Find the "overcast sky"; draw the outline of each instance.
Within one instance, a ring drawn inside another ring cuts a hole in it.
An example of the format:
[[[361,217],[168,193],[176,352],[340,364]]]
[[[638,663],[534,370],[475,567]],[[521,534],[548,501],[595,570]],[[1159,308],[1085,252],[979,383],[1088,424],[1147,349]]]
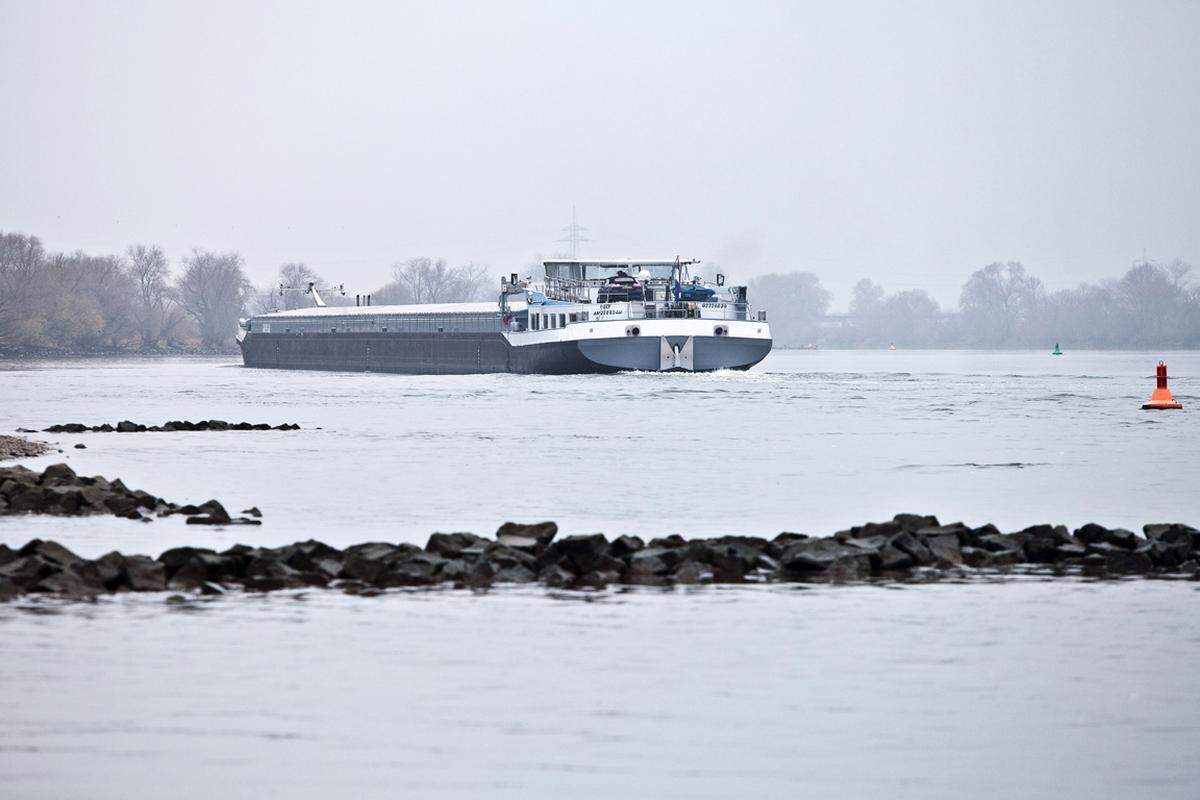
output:
[[[817,272],[843,307],[853,281],[866,275],[894,288],[926,287],[941,301],[953,301],[967,273],[993,260],[1021,260],[1053,288],[1120,274],[1145,250],[1151,259],[1183,258],[1200,268],[1200,2],[567,3],[156,3],[0,1],[0,230],[35,233],[51,248],[117,253],[133,242],[159,243],[174,260],[195,246],[242,252],[253,280],[265,284],[283,261],[302,260],[354,291],[381,285],[392,262],[415,255],[442,255],[510,271],[556,249],[574,203],[593,240],[581,252],[588,256],[692,256],[717,262],[734,278],[799,268]]]

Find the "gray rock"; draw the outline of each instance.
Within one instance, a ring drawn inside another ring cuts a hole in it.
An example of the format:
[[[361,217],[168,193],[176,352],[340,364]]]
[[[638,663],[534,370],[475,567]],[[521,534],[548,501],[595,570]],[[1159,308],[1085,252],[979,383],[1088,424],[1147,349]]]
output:
[[[939,522],[936,516],[902,513],[894,516],[893,522],[903,530],[911,532],[915,532],[921,529],[939,526]]]
[[[977,568],[985,568],[993,566],[993,561],[992,552],[983,548],[970,546],[961,547],[960,552],[963,562],[969,566]]]
[[[890,542],[886,544],[876,552],[880,569],[887,572],[894,572],[908,569],[914,566],[916,562],[910,554],[894,546]]]
[[[1131,552],[1123,550],[1107,553],[1105,561],[1105,567],[1109,572],[1121,574],[1143,574],[1152,571],[1154,565],[1146,552],[1138,551]]]
[[[64,570],[45,577],[30,589],[34,592],[40,592],[51,593],[77,599],[94,598],[97,593],[96,587],[87,585],[76,573]]]
[[[593,571],[619,571],[623,565],[608,554],[608,542],[602,533],[570,536],[553,542],[547,547],[539,561],[540,566],[550,563],[558,563],[576,574],[581,576]]]
[[[465,561],[461,559],[453,559],[444,561],[440,570],[437,576],[440,581],[459,582],[464,580],[467,575],[467,566]]]
[[[215,551],[206,548],[184,547],[176,547],[165,551],[156,559],[165,566],[169,574],[172,574],[197,556],[206,555],[216,555]]]
[[[146,556],[134,555],[125,557],[122,567],[124,575],[123,583],[134,591],[165,591],[167,581],[166,568],[161,564]]]
[[[610,552],[614,557],[623,559],[636,552],[641,550],[645,547],[645,543],[640,537],[627,535],[622,535],[614,540],[610,546]]]
[[[782,532],[769,542],[765,552],[771,557],[778,560],[789,545],[797,541],[801,541],[809,538],[807,535],[793,532]]]
[[[687,546],[688,542],[679,534],[673,534],[663,537],[657,537],[650,540],[648,546],[654,548],[664,548],[668,549]]]
[[[969,541],[973,530],[961,522],[956,522],[943,525],[931,525],[922,527],[913,532],[921,539],[926,539],[947,536],[953,536],[960,544]]]
[[[991,560],[992,566],[1007,566],[1019,564],[1025,561],[1024,553],[1022,549],[1006,549],[1006,550],[991,551]]]
[[[523,536],[505,534],[497,537],[497,543],[506,547],[519,550],[533,554],[539,550],[540,545],[537,539]]]
[[[611,584],[620,582],[621,576],[618,571],[610,569],[596,569],[580,575],[576,582],[578,585],[596,588],[603,588]]]
[[[41,475],[41,483],[44,485],[50,485],[75,482],[77,476],[73,469],[64,463],[58,463],[47,466],[43,471]]]
[[[1014,535],[1022,541],[1026,557],[1030,561],[1036,563],[1054,563],[1065,557],[1058,548],[1068,545],[1080,545],[1079,541],[1073,538],[1064,526],[1038,525],[1026,528]]]
[[[1178,523],[1168,523],[1164,524],[1148,524],[1142,527],[1147,539],[1158,541],[1170,544],[1182,544],[1188,546],[1192,552],[1200,552],[1200,531],[1191,526]]]
[[[0,576],[0,602],[5,602],[18,598],[23,592],[23,587],[18,584],[11,579],[6,577]]]
[[[1084,557],[1087,553],[1086,547],[1080,544],[1061,544],[1056,547],[1055,552],[1055,556],[1052,561],[1071,559],[1078,559]]]
[[[533,524],[523,524],[511,522],[507,522],[500,526],[496,533],[497,539],[508,536],[514,536],[536,540],[538,548],[543,548],[550,544],[558,532],[558,527],[556,523],[549,521]]]
[[[1139,539],[1133,532],[1123,529],[1109,529],[1094,523],[1089,523],[1074,531],[1075,538],[1087,545],[1102,543],[1109,543],[1125,549],[1131,550],[1136,547]]]
[[[762,552],[756,559],[754,565],[754,569],[761,572],[767,573],[772,575],[780,570],[780,564],[776,559]]]
[[[891,537],[889,543],[892,547],[905,553],[911,558],[914,565],[925,566],[933,564],[935,559],[924,540],[919,538],[910,532],[905,531],[897,535]]]
[[[1024,560],[1022,537],[1013,534],[989,533],[980,535],[976,533],[971,536],[971,546],[984,548],[994,553],[1008,551],[1016,551],[1021,553],[1021,560]]]
[[[490,542],[486,539],[471,533],[461,532],[454,533],[435,533],[431,535],[426,546],[425,550],[447,558],[461,558],[465,549],[484,547]]]
[[[651,548],[634,553],[628,560],[628,566],[625,572],[626,580],[632,583],[644,583],[650,576],[663,576],[670,572],[670,564],[660,556],[668,552],[660,548]]]
[[[958,566],[962,564],[963,560],[960,548],[960,540],[957,532],[950,532],[937,535],[923,535],[924,543],[929,550],[937,566],[944,568],[952,566]],[[922,529],[927,531],[932,529]]]
[[[557,564],[550,564],[543,568],[537,576],[539,581],[551,587],[561,587],[568,586],[576,581],[576,575],[568,570]]]
[[[536,566],[537,560],[531,551],[511,547],[500,541],[487,544],[480,557],[494,564],[499,568],[505,568],[513,566],[524,566],[532,570]]]
[[[60,567],[66,567],[83,561],[83,559],[59,543],[52,541],[44,541],[37,538],[29,542],[18,551],[19,556],[38,556]]]
[[[492,583],[527,583],[535,581],[538,577],[532,570],[525,566],[518,564],[501,568],[492,576]]]
[[[23,589],[28,590],[46,577],[61,571],[61,567],[36,555],[29,555],[20,557],[0,567],[0,580],[7,579]]]
[[[673,583],[684,585],[691,585],[711,582],[714,576],[710,567],[700,562],[692,560],[688,560],[680,563],[672,574]]]
[[[809,573],[826,571],[843,562],[848,567],[847,571],[860,572],[860,566],[865,566],[868,573],[870,556],[861,549],[842,544],[832,539],[813,539],[795,542],[786,549],[781,560],[782,568],[791,573]]]
[[[437,575],[445,560],[435,555],[424,554],[404,561],[391,563],[375,582],[379,587],[393,587],[431,585],[440,581]]]

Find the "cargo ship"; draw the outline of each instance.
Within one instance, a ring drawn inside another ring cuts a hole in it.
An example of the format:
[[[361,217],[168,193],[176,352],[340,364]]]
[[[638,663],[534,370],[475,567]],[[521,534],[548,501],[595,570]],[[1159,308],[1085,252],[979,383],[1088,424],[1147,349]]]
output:
[[[353,306],[326,306],[310,284],[315,307],[265,313],[241,321],[238,340],[246,367],[429,374],[513,373],[530,374],[572,374],[653,371],[703,372],[726,369],[745,370],[760,362],[771,351],[772,341],[765,311],[750,309],[746,287],[727,285],[722,274],[710,282],[689,275],[690,262],[678,260],[545,260],[545,280],[537,282],[514,274],[501,279],[497,302],[373,306],[367,296]]]

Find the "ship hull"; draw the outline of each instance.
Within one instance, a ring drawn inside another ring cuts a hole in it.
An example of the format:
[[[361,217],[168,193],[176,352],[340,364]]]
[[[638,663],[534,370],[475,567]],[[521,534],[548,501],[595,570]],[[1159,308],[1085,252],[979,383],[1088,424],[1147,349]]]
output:
[[[398,373],[407,374],[469,374],[494,373],[543,374],[599,374],[635,370],[660,371],[710,371],[722,369],[748,369],[762,360],[771,349],[771,339],[724,336],[627,336],[534,342],[514,344],[502,333],[348,333],[294,334],[250,333],[239,342],[246,367],[285,369]]]

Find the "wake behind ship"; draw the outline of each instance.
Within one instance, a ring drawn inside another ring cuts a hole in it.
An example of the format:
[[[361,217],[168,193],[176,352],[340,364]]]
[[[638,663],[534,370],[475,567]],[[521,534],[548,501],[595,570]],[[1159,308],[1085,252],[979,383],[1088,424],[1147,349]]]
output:
[[[608,373],[626,370],[663,371],[704,371],[751,368],[768,354],[773,344],[765,312],[750,309],[745,286],[726,286],[722,275],[713,283],[687,277],[687,264],[679,261],[603,261],[571,259],[544,262],[546,282],[537,284],[512,277],[503,279],[498,302],[380,306],[327,307],[314,294],[318,307],[261,314],[242,321],[238,339],[246,367],[430,374],[511,373],[536,374]]]

